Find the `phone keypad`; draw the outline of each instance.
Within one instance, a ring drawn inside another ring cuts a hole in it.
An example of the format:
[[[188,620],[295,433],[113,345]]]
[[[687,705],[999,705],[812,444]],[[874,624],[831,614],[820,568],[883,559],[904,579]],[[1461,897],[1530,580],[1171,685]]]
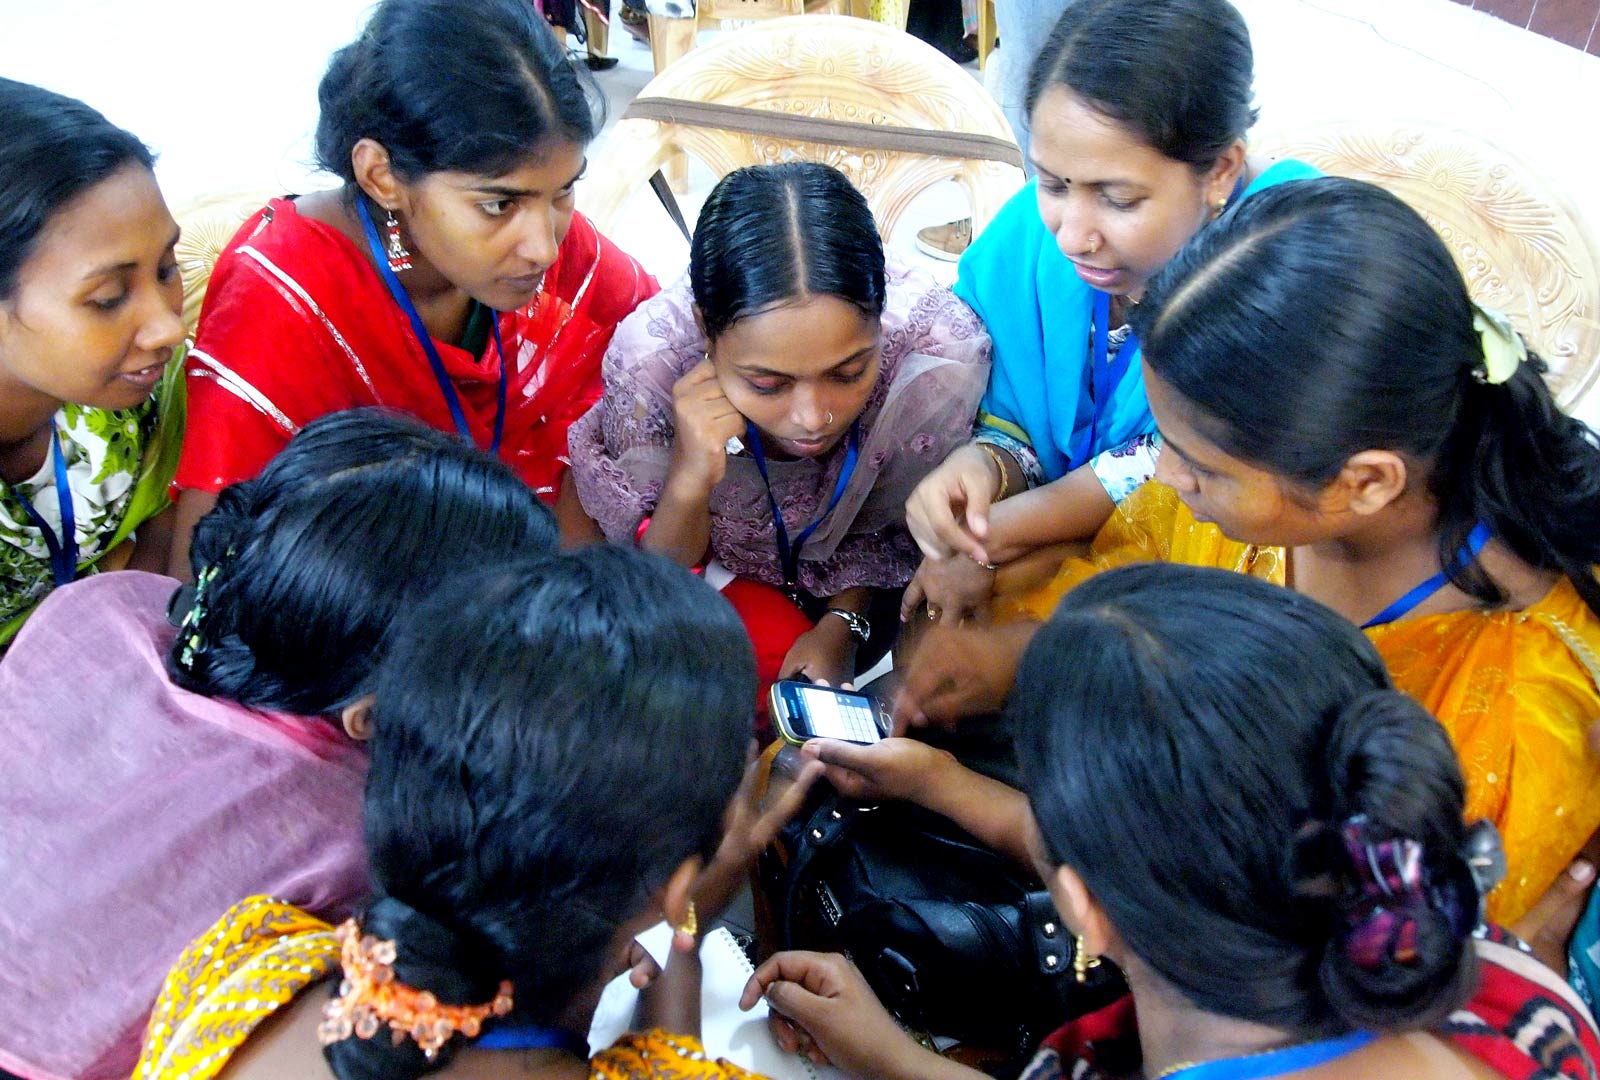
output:
[[[828,691],[802,690],[809,727],[815,736],[870,744],[879,741],[882,735],[877,723],[875,713],[868,699],[849,699]]]

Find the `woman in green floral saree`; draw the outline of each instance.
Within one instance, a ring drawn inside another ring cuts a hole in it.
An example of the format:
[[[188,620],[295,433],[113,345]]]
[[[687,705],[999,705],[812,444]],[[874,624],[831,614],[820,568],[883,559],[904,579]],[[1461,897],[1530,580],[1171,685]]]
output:
[[[149,149],[82,103],[23,83],[0,79],[0,478],[0,648],[9,640],[48,591],[87,573],[131,565],[155,570],[164,566],[170,524],[168,489],[176,465],[183,429],[181,285],[174,252],[178,229],[156,186]]]

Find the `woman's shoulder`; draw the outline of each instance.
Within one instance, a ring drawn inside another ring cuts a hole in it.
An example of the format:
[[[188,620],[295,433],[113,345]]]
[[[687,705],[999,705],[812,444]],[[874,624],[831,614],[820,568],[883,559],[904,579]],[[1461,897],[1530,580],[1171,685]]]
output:
[[[705,353],[706,339],[696,320],[689,280],[686,275],[641,302],[618,326],[605,356],[604,369],[607,378],[627,378],[631,373],[665,364],[671,368],[674,378],[688,371]]]
[[[1483,700],[1486,690],[1494,689],[1494,696],[1514,699],[1519,709],[1556,707],[1562,699],[1571,698],[1579,710],[1600,710],[1600,621],[1568,578],[1561,576],[1537,602],[1521,609],[1465,610],[1406,619],[1371,629],[1368,633],[1404,688],[1427,701],[1447,693],[1445,688],[1465,679],[1474,682],[1470,700]],[[1484,671],[1500,675],[1495,681],[1485,678]],[[1469,656],[1473,663],[1452,662]]]
[[[5,667],[0,670],[0,687],[12,687],[6,696],[11,706],[24,709],[22,698],[48,695],[53,687],[62,687],[70,681],[77,692],[82,690],[83,679],[102,679],[107,659],[141,657],[154,664],[163,655],[175,632],[165,621],[167,604],[179,584],[172,578],[140,571],[126,570],[91,575],[50,592],[28,619],[7,651]],[[80,676],[63,680],[64,672],[76,669]]]
[[[1039,238],[1049,236],[1038,211],[1037,179],[1031,179],[1012,195],[975,238],[962,257],[961,264],[964,268],[969,260],[978,263],[988,263],[995,258],[1003,258],[1008,252],[1009,246],[1025,240],[1036,242]],[[1009,253],[1013,258],[1019,253],[1010,249]]]
[[[1279,158],[1250,162],[1255,178],[1247,187],[1244,194],[1248,196],[1268,187],[1291,181],[1318,178],[1324,174],[1319,169],[1309,163],[1292,158]]]
[[[575,305],[585,300],[592,317],[598,323],[619,323],[641,303],[661,290],[659,284],[640,262],[607,237],[583,214],[575,212],[560,247],[557,261],[547,276],[547,287],[564,300]]]
[[[1496,1069],[1499,1075],[1518,1077],[1593,1076],[1600,1061],[1600,1037],[1592,1016],[1569,985],[1532,955],[1514,936],[1492,924],[1479,932],[1473,943],[1479,960],[1479,978],[1472,999],[1448,1021],[1442,1032],[1453,1044]]]
[[[1070,288],[1079,280],[1069,261],[1061,255],[1054,237],[1041,218],[1038,203],[1037,179],[1032,179],[1013,195],[977,234],[959,261],[955,291],[964,297],[987,290],[1000,297],[1041,272],[1063,271],[1062,282]]]
[[[67,624],[92,614],[96,623],[132,623],[150,636],[159,639],[169,639],[174,634],[166,620],[167,605],[180,583],[170,576],[138,570],[122,570],[88,576],[53,591],[49,600],[41,607],[36,625],[46,625],[53,621]]]
[[[887,292],[883,319],[884,361],[892,367],[904,356],[914,352],[935,355],[956,363],[987,368],[990,357],[990,336],[984,324],[972,307],[949,286],[942,283],[926,270],[907,261],[891,256],[886,265]]]
[[[334,273],[347,272],[353,266],[368,267],[366,257],[342,231],[301,211],[294,197],[275,197],[244,221],[218,257],[213,274],[226,273],[242,260],[291,274],[325,271]]]
[[[330,309],[343,311],[383,287],[366,256],[339,230],[300,211],[291,197],[275,198],[245,221],[216,260],[210,275],[196,339],[197,347],[206,351],[218,333],[226,333],[240,326],[278,319],[286,304],[326,318]]]

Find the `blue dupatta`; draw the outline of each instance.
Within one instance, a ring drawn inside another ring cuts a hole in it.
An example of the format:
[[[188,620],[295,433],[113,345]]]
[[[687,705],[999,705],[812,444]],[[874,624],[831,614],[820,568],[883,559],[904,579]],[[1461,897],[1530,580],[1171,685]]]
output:
[[[1139,354],[1130,357],[1124,377],[1113,387],[1108,403],[1093,401],[1089,346],[1095,290],[1083,282],[1040,219],[1035,179],[1013,196],[962,257],[954,292],[978,313],[993,339],[993,361],[988,388],[981,405],[980,423],[1030,443],[1038,456],[1047,482],[1057,479],[1098,455],[1156,430],[1146,400]],[[1275,162],[1245,189],[1243,198],[1277,183],[1320,176],[1316,168],[1296,160]]]

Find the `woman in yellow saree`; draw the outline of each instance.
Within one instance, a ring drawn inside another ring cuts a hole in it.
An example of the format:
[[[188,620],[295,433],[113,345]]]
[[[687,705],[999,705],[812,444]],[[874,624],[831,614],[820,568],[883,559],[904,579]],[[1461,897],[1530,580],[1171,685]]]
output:
[[[356,916],[337,928],[270,897],[252,897],[235,907],[182,955],[153,1011],[136,1080],[251,1080],[270,1077],[408,1080],[428,1074],[479,1078],[744,1080],[744,1069],[708,1058],[698,1041],[700,980],[693,898],[709,920],[749,866],[773,820],[730,811],[746,769],[749,706],[756,678],[751,646],[730,605],[688,571],[634,550],[601,545],[549,559],[510,559],[455,579],[396,623],[394,648],[380,669],[371,703],[371,754],[363,817],[373,894]],[[664,918],[675,927],[672,960],[643,996],[642,1028],[591,1058],[586,1036],[603,987],[633,961],[634,936]],[[775,815],[798,808],[808,782],[802,782]]]
[[[1194,241],[1157,279],[1133,320],[1142,342],[1149,402],[1165,440],[1156,478],[1125,501],[1098,536],[1088,557],[1070,561],[1038,592],[1000,598],[996,616],[1014,630],[934,629],[909,667],[901,710],[915,723],[982,711],[990,705],[963,672],[1011,671],[1032,626],[1075,584],[1109,566],[1155,559],[1226,568],[1282,583],[1324,602],[1368,631],[1399,686],[1431,709],[1450,734],[1466,769],[1469,817],[1488,816],[1503,832],[1511,873],[1490,901],[1490,915],[1502,923],[1519,918],[1600,826],[1600,760],[1586,747],[1585,729],[1600,716],[1600,449],[1586,426],[1560,413],[1540,376],[1544,366],[1503,319],[1474,306],[1446,247],[1417,213],[1374,186],[1333,178],[1285,184],[1252,200]],[[988,675],[977,682],[1004,692],[1010,678]]]

